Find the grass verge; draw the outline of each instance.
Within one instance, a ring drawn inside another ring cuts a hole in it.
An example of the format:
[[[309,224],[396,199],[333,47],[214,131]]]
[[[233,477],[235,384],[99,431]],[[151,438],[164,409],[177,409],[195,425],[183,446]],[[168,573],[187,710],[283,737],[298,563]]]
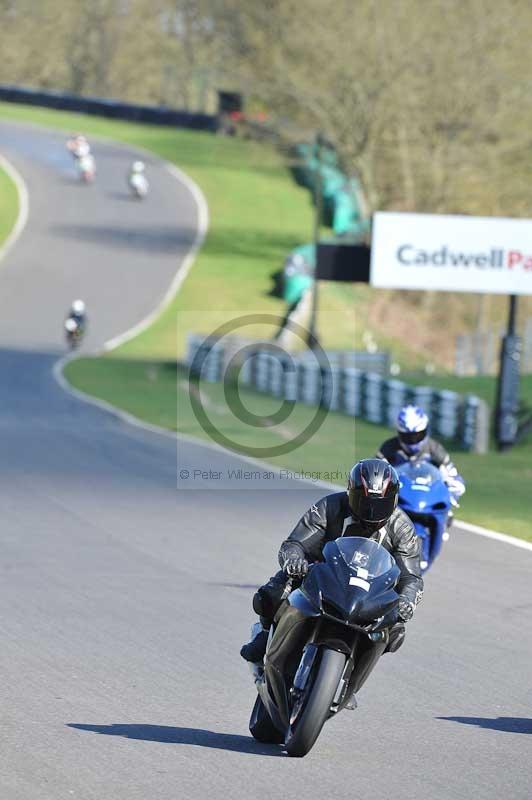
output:
[[[0,167],[0,246],[5,242],[16,222],[19,210],[19,205],[18,192],[15,184],[9,175]]]

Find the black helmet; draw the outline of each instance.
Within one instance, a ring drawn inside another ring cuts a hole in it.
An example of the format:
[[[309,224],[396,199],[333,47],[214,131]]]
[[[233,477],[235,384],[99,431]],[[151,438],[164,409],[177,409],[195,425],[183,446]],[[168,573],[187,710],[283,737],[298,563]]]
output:
[[[352,468],[349,476],[348,489],[349,506],[354,517],[362,522],[368,527],[377,529],[387,522],[397,505],[399,488],[399,479],[395,470],[387,461],[381,459],[373,458],[360,461]]]

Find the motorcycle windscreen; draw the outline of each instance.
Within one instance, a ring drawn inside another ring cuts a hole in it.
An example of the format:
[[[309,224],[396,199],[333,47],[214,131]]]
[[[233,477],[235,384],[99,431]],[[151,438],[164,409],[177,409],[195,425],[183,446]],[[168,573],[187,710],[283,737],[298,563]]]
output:
[[[370,622],[386,613],[398,597],[392,590],[399,576],[399,570],[393,558],[387,550],[376,541],[360,537],[342,537],[328,543],[325,547],[323,553],[326,563],[315,577],[321,578],[319,587],[324,601],[332,602],[337,608],[342,610],[344,619],[349,619],[358,623]],[[336,578],[331,581],[329,575]]]
[[[395,563],[389,552],[375,541],[361,537],[343,537],[333,541],[349,569],[359,571],[363,574],[367,571],[367,578],[373,578],[378,577],[388,572],[393,568]],[[327,556],[325,547],[323,555]]]
[[[419,485],[430,486],[437,482],[442,481],[442,476],[437,467],[427,461],[408,462],[395,468],[400,479],[404,478],[411,482]]]

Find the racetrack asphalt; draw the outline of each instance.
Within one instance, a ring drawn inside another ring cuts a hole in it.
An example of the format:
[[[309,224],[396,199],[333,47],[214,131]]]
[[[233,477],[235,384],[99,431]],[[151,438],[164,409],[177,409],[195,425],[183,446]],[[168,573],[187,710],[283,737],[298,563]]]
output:
[[[134,154],[118,145],[96,143],[97,182],[88,188],[77,183],[62,134],[1,122],[0,150],[22,174],[30,192],[30,216],[25,232],[0,267],[0,522],[0,692],[1,724],[0,799],[5,800],[231,798],[349,798],[466,800],[529,800],[532,795],[532,645],[530,636],[532,553],[456,529],[439,562],[427,576],[425,596],[400,653],[385,656],[359,695],[359,708],[328,722],[312,753],[303,760],[288,759],[278,748],[257,744],[246,731],[255,689],[238,651],[252,621],[250,601],[254,588],[276,569],[277,547],[301,512],[325,491],[309,484],[295,487],[265,480],[230,480],[227,469],[250,466],[236,456],[190,442],[179,441],[179,468],[220,470],[223,479],[176,482],[176,442],[131,426],[65,393],[52,378],[53,363],[63,354],[62,321],[70,301],[79,295],[88,302],[91,326],[86,346],[93,349],[141,320],[160,300],[195,236],[197,213],[192,196],[155,158],[147,159],[152,191],[145,204],[128,199],[124,174]]]

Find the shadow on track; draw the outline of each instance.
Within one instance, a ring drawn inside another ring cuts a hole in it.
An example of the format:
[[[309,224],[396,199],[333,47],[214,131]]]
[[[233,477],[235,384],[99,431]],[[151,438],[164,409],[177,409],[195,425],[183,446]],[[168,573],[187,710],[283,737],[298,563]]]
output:
[[[245,590],[255,591],[259,588],[260,584],[258,583],[242,583],[220,582],[208,582],[208,585],[221,587],[226,588],[233,588]]]
[[[164,726],[144,724],[124,724],[96,725],[69,723],[67,727],[90,732],[139,740],[173,744],[182,744],[266,756],[283,756],[279,746],[262,744],[249,737],[241,735],[222,733],[197,728]]]
[[[183,248],[189,248],[195,238],[195,231],[189,228],[149,227],[135,229],[128,227],[69,224],[60,224],[51,227],[51,232],[59,237],[111,247],[121,248],[126,247],[152,254],[171,253]]]
[[[134,197],[130,191],[107,191],[105,195],[111,199],[122,201],[138,201],[138,198]]]
[[[451,716],[449,717],[437,717],[436,719],[458,722],[463,724],[474,725],[480,728],[495,730],[505,732],[528,734],[532,734],[532,719],[527,718],[507,717],[490,718],[470,717]]]

